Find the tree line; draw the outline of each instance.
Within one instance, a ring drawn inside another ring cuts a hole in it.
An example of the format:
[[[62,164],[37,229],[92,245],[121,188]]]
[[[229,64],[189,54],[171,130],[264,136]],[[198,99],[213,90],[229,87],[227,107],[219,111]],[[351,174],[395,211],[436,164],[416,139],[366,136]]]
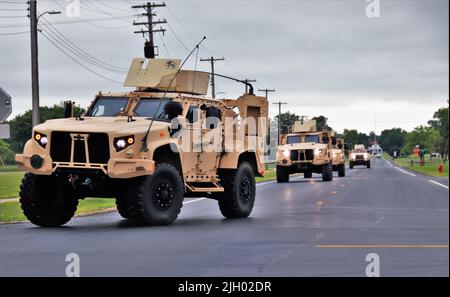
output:
[[[347,148],[352,148],[356,144],[364,144],[367,148],[375,138],[386,153],[393,155],[394,151],[402,155],[409,155],[413,152],[414,148],[418,145],[428,153],[439,153],[443,156],[448,156],[449,145],[448,106],[437,110],[432,118],[426,126],[419,126],[409,132],[399,128],[395,128],[383,130],[380,135],[368,134],[360,132],[356,129],[346,129],[341,133],[337,134],[337,138],[343,138],[347,144]],[[3,161],[8,164],[14,164],[14,155],[21,152],[26,141],[31,138],[32,124],[32,113],[29,109],[28,111],[15,117],[9,121],[11,132],[11,138],[8,140],[0,140],[0,156]],[[63,115],[64,104],[62,103],[51,106],[45,106],[40,108],[41,122],[51,119],[61,118]],[[280,118],[281,126],[291,127],[297,121],[301,120],[300,116],[288,111],[281,114]],[[332,129],[329,125],[327,117],[320,115],[312,118],[317,122],[317,130]],[[276,137],[277,129],[278,115],[270,122],[271,130],[271,137]],[[74,112],[76,114],[80,114],[85,111],[81,107],[76,106]]]

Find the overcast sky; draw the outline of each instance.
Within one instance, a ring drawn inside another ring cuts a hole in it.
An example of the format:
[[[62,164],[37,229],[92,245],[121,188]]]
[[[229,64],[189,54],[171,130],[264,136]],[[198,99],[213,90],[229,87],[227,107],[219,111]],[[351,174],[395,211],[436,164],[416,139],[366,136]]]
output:
[[[437,109],[447,104],[449,89],[449,4],[447,0],[407,1],[380,0],[380,17],[369,18],[366,14],[367,2],[363,0],[341,1],[213,1],[169,1],[166,8],[158,8],[158,16],[167,19],[169,25],[164,37],[157,35],[156,40],[162,57],[183,58],[202,36],[208,37],[200,51],[200,57],[215,56],[226,58],[226,62],[216,62],[216,71],[223,74],[258,80],[254,87],[277,89],[276,93],[270,95],[270,100],[288,102],[282,109],[308,116],[325,115],[333,128],[341,132],[345,128],[356,129],[368,133],[376,128],[377,133],[386,128],[399,127],[409,130],[426,123]],[[48,1],[38,0],[38,11],[61,10],[62,15],[48,15],[41,19],[41,23],[48,21],[69,40],[97,59],[114,66],[108,70],[91,65],[70,53],[78,62],[110,79],[122,82],[126,76],[120,70],[129,66],[132,58],[143,56],[143,37],[133,33],[133,15],[142,11],[130,9],[130,3],[140,4],[144,1],[107,1],[81,0],[80,18],[66,16],[64,9],[69,1],[60,0]],[[3,35],[28,31],[26,0],[0,1],[0,86],[13,97],[14,115],[31,108],[30,49],[29,34]],[[116,91],[127,90],[117,83],[109,81],[90,72],[67,57],[40,34],[39,41],[40,85],[41,105],[50,105],[70,98],[83,106],[87,106],[98,91]],[[244,91],[243,86],[225,80],[217,79],[217,92],[227,92],[223,96],[235,98]],[[209,64],[200,61],[197,68],[209,71]],[[42,26],[45,35],[54,35],[50,28]],[[278,112],[277,106],[271,104],[271,117]],[[192,58],[187,68],[193,68],[196,60]],[[162,40],[168,49],[166,53]]]

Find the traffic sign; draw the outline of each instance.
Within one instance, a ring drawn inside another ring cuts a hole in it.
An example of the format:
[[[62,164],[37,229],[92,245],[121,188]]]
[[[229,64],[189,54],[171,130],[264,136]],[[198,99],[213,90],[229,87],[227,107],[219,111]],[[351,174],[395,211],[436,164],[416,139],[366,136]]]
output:
[[[12,100],[9,94],[7,94],[1,87],[0,90],[0,123],[6,120],[11,113],[12,111]]]

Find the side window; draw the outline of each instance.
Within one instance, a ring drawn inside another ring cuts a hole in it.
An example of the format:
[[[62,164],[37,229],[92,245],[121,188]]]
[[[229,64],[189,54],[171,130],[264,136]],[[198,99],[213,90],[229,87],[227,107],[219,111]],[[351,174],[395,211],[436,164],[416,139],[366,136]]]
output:
[[[186,119],[187,123],[195,123],[199,121],[200,114],[199,113],[199,107],[197,106],[190,106],[186,116]]]

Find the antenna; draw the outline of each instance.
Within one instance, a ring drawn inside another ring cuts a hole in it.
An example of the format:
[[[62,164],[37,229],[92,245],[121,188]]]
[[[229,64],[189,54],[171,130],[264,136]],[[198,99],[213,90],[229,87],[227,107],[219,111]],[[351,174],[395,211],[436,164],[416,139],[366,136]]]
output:
[[[207,37],[203,37],[202,39],[194,48],[188,55],[182,63],[170,82],[164,93],[163,98],[166,96],[168,91],[184,65],[194,52],[198,49],[201,44],[206,38]],[[161,100],[153,116],[150,124],[142,140],[142,145],[141,150],[142,152],[146,152],[148,151],[147,142],[150,131],[154,122],[155,118],[159,112],[160,109],[162,104]]]

